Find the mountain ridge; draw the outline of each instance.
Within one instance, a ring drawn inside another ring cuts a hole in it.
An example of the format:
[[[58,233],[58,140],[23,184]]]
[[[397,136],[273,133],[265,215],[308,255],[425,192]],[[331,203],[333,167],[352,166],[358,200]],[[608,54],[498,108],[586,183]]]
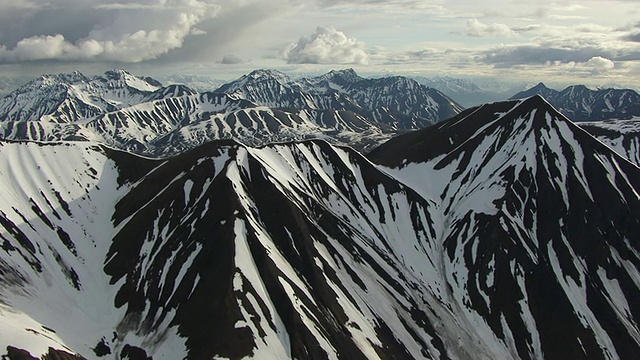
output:
[[[0,133],[3,139],[50,141],[65,140],[100,141],[112,146],[150,156],[169,156],[214,139],[232,138],[250,145],[314,138],[322,138],[337,144],[347,144],[360,149],[369,149],[396,134],[415,128],[426,126],[448,114],[439,104],[449,104],[450,99],[433,100],[429,92],[415,83],[401,78],[374,80],[359,77],[353,70],[335,71],[316,78],[297,80],[274,70],[256,70],[213,92],[198,93],[182,84],[164,86],[150,78],[137,77],[123,70],[111,70],[100,76],[89,78],[79,73],[43,76],[0,100]],[[405,86],[416,90],[421,97],[414,99],[419,105],[407,105]],[[340,89],[352,83],[354,96],[358,92],[360,100],[352,98]],[[227,109],[214,105],[229,96],[227,103],[234,102],[237,106]],[[411,114],[416,106],[429,112],[429,118]],[[363,103],[363,99],[377,92],[369,103]],[[452,105],[449,109],[456,113],[459,108]],[[397,83],[401,88],[388,87]],[[342,82],[337,87],[332,81]]]
[[[461,110],[460,106],[437,90],[427,88],[410,79],[402,77],[391,77],[376,79],[361,78],[352,68],[347,70],[333,71],[317,77],[295,80],[283,73],[267,70],[257,70],[221,87],[218,91],[237,95],[259,104],[274,107],[291,107],[295,108],[308,107],[316,110],[343,109],[365,115],[376,121],[390,125],[399,129],[417,129],[447,118]]]
[[[525,98],[534,95],[541,95],[562,113],[575,121],[588,121],[616,119],[630,119],[635,116],[640,116],[640,94],[631,89],[591,89],[583,85],[574,85],[567,87],[563,90],[559,91],[546,87],[542,82],[534,87],[514,95],[511,99]]]

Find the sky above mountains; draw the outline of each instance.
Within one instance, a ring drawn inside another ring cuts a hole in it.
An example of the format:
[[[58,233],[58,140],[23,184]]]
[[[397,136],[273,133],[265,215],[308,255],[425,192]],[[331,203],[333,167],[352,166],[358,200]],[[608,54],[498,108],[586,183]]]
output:
[[[79,70],[98,73],[110,68],[123,68],[142,75],[181,74],[198,74],[229,79],[257,68],[274,68],[286,72],[315,73],[350,67],[362,74],[445,75],[456,77],[484,76],[521,81],[557,83],[581,83],[600,86],[612,84],[634,86],[640,71],[640,2],[636,0],[525,1],[517,0],[345,0],[137,0],[0,0],[0,76],[33,75]]]

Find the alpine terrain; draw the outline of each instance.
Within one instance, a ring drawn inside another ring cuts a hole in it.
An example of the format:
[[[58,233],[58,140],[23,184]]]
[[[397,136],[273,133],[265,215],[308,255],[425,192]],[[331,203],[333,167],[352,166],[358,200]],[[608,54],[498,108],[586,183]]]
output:
[[[469,109],[447,121],[393,139],[364,156],[349,147],[339,147],[322,140],[295,141],[256,147],[229,140],[211,142],[163,159],[143,157],[89,141],[68,142],[0,141],[0,354],[7,358],[168,359],[252,358],[261,359],[387,359],[428,358],[455,359],[630,359],[640,351],[640,169],[567,119],[544,100],[537,96]],[[247,100],[231,95],[216,95],[226,107]]]
[[[640,167],[640,118],[635,117],[628,120],[610,120],[604,121],[582,122],[578,123],[578,125],[604,143],[620,154],[626,157],[632,162]]]
[[[96,142],[127,151],[154,157],[172,156],[217,139],[232,139],[251,146],[307,139],[322,139],[338,145],[348,145],[361,150],[368,150],[402,132],[426,127],[459,113],[462,108],[436,90],[427,88],[410,79],[399,77],[376,79],[361,78],[351,70],[337,71],[316,78],[296,80],[276,71],[257,70],[212,92],[199,93],[187,86],[176,84],[165,86],[150,78],[137,77],[123,70],[111,70],[102,75],[89,78],[77,72],[71,74],[45,75],[23,86],[0,100],[0,138],[7,140],[66,141],[85,141]]]
[[[576,85],[570,86],[561,91],[548,88],[542,82],[537,85],[515,95],[510,99],[518,99],[527,98],[536,95],[541,95],[551,104],[563,114],[574,121],[589,121],[619,119],[630,119],[635,116],[640,116],[640,94],[633,90],[629,89],[591,89],[583,85]]]

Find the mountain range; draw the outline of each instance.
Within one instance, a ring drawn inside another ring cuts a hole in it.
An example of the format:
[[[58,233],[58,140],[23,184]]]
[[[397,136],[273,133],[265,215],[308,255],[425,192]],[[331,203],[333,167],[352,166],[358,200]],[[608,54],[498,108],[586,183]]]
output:
[[[153,79],[138,77],[122,70],[114,70],[90,79],[78,72],[70,74],[45,75],[23,86],[0,100],[0,136],[6,140],[74,141],[78,140],[95,141],[117,148],[150,156],[170,156],[215,139],[232,139],[254,146],[277,142],[317,138],[361,149],[368,149],[401,132],[425,127],[458,113],[463,109],[439,92],[402,77],[371,79],[360,78],[353,70],[336,71],[316,78],[296,80],[276,71],[257,70],[212,92],[199,93],[183,85],[163,86]]]
[[[630,359],[640,351],[640,194],[640,169],[569,120],[539,95],[525,99],[489,104],[466,110],[433,126],[396,137],[366,154],[318,140],[297,141],[253,147],[230,140],[213,141],[162,159],[144,157],[90,141],[64,142],[0,141],[0,325],[0,348],[7,359],[44,358],[196,359],[211,358],[300,358],[587,359]],[[234,95],[197,94],[228,108],[245,101]]]
[[[0,331],[0,356],[7,359],[262,358],[282,358],[619,359],[633,358],[640,349],[640,242],[640,127],[633,113],[634,94],[609,90],[598,94],[575,87],[560,99],[591,109],[590,115],[632,116],[629,120],[575,122],[549,100],[558,94],[542,84],[516,99],[464,109],[438,91],[403,77],[363,78],[352,70],[333,71],[321,76],[297,79],[276,71],[257,70],[208,93],[177,84],[165,86],[153,79],[114,69],[94,78],[79,73],[44,75],[0,99]],[[595,110],[596,98],[613,110]]]
[[[516,83],[502,82],[479,79],[470,80],[445,76],[425,77],[411,77],[421,84],[438,90],[455,100],[458,103],[466,108],[473,107],[486,103],[501,101],[505,100],[521,90],[522,84]]]
[[[570,86],[561,91],[548,88],[542,83],[539,84],[529,89],[514,95],[511,99],[521,99],[536,95],[541,95],[562,113],[574,121],[588,121],[618,119],[623,119],[627,120],[640,115],[640,94],[633,90],[629,89],[591,89],[583,85],[576,85]]]

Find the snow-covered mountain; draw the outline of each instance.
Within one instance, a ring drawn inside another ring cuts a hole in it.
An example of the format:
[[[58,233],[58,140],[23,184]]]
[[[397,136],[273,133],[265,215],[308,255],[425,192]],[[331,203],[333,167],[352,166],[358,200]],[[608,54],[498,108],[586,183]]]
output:
[[[82,355],[87,358],[336,358],[450,358],[455,359],[632,358],[640,351],[639,320],[640,272],[640,169],[622,158],[557,112],[539,96],[526,100],[492,104],[467,111],[442,124],[396,138],[365,157],[352,150],[315,140],[253,148],[230,141],[209,143],[168,159],[154,160],[87,143],[44,144],[0,142],[0,240],[0,347],[11,359],[28,354]]]
[[[413,77],[417,82],[430,88],[436,89],[454,100],[461,105],[468,108],[489,102],[494,102],[499,100],[503,100],[507,98],[502,93],[498,93],[480,88],[478,85],[470,80],[450,77]]]
[[[561,91],[548,88],[542,83],[540,83],[532,88],[514,95],[511,99],[518,99],[527,98],[536,95],[541,95],[563,114],[575,121],[589,121],[619,119],[630,119],[635,116],[640,116],[640,94],[633,90],[629,89],[591,89],[583,85],[578,85],[570,86]]]
[[[515,93],[531,88],[524,83],[516,82],[512,82],[505,79],[483,78],[474,78],[470,79],[462,78],[456,78],[448,76],[436,76],[430,77],[418,76],[414,76],[413,79],[422,84],[428,87],[436,89],[453,99],[462,106],[466,108],[474,107],[482,104],[507,100]]]
[[[352,71],[332,72],[321,77],[297,81],[277,71],[258,70],[223,87],[217,92],[198,93],[184,85],[163,86],[153,79],[137,77],[121,70],[114,70],[90,79],[80,73],[42,76],[0,100],[0,138],[7,140],[68,141],[92,141],[150,156],[170,156],[215,139],[233,139],[252,146],[313,138],[323,139],[336,144],[348,145],[365,151],[404,131],[428,126],[438,119],[458,113],[461,109],[432,89],[427,89],[407,79],[402,78],[369,80],[359,77]]]
[[[90,141],[153,157],[164,157],[175,155],[216,139],[236,139],[248,145],[258,146],[278,142],[284,142],[314,138],[340,144],[347,144],[359,149],[368,149],[398,134],[391,127],[373,122],[349,111],[276,109],[256,105],[246,100],[234,98],[222,93],[203,93],[197,94],[182,93],[145,102],[95,116],[89,119],[66,123],[39,121],[0,121],[0,134],[2,138],[10,140],[60,141]],[[152,94],[174,88],[170,86],[157,91]]]
[[[636,232],[640,229],[640,169],[610,150],[560,114],[539,96],[524,100],[493,104],[469,110],[446,122],[425,130],[391,140],[370,154],[370,159],[385,164],[394,176],[426,197],[442,200],[431,216],[440,220],[438,242],[446,255],[442,266],[445,283],[450,286],[451,304],[469,324],[478,324],[502,341],[510,353],[506,358],[633,358],[640,347],[638,320],[640,305],[636,300],[640,294],[640,243]]]
[[[258,104],[271,107],[322,110],[346,110],[398,129],[419,129],[448,118],[460,112],[462,108],[451,99],[437,90],[425,87],[413,80],[403,77],[390,77],[375,79],[362,78],[351,69],[336,71],[332,71],[324,75],[312,78],[294,79],[283,73],[271,70],[257,70],[221,87],[218,91],[249,100]]]
[[[0,121],[20,122],[25,121],[37,121],[63,123],[70,123],[90,118],[101,114],[144,102],[182,93],[196,93],[183,86],[172,86],[164,89],[160,83],[150,78],[137,77],[123,70],[111,70],[100,76],[89,78],[77,71],[70,74],[44,75],[22,86],[0,100]]]

